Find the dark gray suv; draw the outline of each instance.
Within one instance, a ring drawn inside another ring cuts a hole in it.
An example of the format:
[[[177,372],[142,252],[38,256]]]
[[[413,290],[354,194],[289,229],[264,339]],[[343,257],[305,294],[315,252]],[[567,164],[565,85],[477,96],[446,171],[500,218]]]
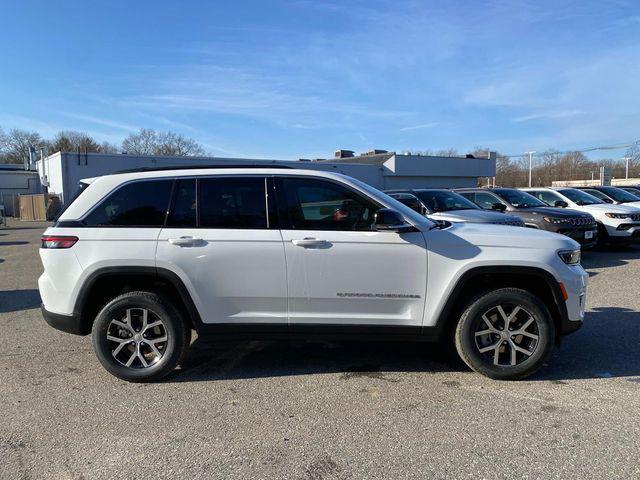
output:
[[[576,210],[552,208],[528,193],[512,188],[468,188],[454,190],[484,209],[505,211],[522,219],[527,227],[536,228],[566,235],[578,242],[584,248],[591,248],[597,244],[597,226],[594,218],[590,215]]]

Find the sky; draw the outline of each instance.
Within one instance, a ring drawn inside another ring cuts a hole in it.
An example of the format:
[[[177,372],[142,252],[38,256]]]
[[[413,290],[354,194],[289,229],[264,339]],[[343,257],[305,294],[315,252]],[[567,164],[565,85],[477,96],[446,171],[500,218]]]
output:
[[[508,154],[551,149],[568,150],[640,140],[640,3],[636,1],[519,1],[499,0],[477,1],[322,1],[300,0],[278,1],[118,1],[2,0],[0,18],[0,128],[35,129],[47,138],[64,129],[85,131],[99,140],[119,144],[124,137],[142,127],[179,132],[197,140],[214,156],[286,159],[330,157],[338,147],[360,152],[372,149],[424,151],[454,148],[463,153],[481,145]],[[625,151],[606,153],[614,159]]]

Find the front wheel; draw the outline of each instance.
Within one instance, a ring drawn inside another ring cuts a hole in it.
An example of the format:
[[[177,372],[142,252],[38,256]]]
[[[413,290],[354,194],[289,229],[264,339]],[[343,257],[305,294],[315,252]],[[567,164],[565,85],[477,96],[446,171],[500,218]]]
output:
[[[549,311],[538,297],[524,290],[512,288],[502,288],[484,294],[472,301],[460,318],[455,333],[456,348],[461,358],[470,368],[490,378],[507,380],[524,378],[534,373],[541,367],[548,357],[554,342],[555,332],[554,324]]]
[[[182,316],[172,303],[151,292],[129,292],[113,299],[105,305],[96,318],[93,326],[92,339],[95,352],[102,365],[112,374],[121,379],[133,382],[145,382],[157,380],[174,370],[186,352],[190,342],[191,332]]]

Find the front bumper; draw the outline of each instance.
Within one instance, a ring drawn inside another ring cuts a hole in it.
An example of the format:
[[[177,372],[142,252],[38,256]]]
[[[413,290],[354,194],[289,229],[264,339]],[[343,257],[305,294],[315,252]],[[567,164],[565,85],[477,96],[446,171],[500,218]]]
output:
[[[81,321],[79,316],[74,314],[72,315],[64,315],[51,312],[45,309],[44,304],[41,304],[41,312],[46,323],[50,326],[64,332],[77,335],[86,335],[90,333]]]
[[[567,229],[561,228],[556,232],[565,235],[579,243],[583,248],[589,248],[595,246],[598,242],[597,229],[595,225],[590,228],[571,228]]]

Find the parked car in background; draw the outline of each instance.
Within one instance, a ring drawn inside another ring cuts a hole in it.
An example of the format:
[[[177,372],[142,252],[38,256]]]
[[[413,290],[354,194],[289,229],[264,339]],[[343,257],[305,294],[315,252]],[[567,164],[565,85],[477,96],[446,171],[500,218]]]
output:
[[[580,328],[584,318],[588,275],[580,264],[580,245],[569,238],[543,231],[484,224],[437,224],[363,182],[339,174],[307,170],[245,167],[161,170],[115,174],[86,181],[87,187],[43,234],[40,255],[45,269],[39,280],[43,316],[51,326],[70,333],[91,336],[99,362],[112,374],[128,381],[152,381],[170,373],[186,354],[194,328],[200,338],[211,336],[219,341],[227,335],[249,338],[338,338],[452,342],[464,362],[476,371],[495,379],[518,379],[533,373],[545,363],[557,339]]]
[[[584,249],[597,245],[597,226],[594,218],[589,214],[574,210],[552,208],[542,201],[527,193],[514,188],[467,188],[455,190],[482,208],[489,210],[501,210],[520,217],[527,227],[545,230],[565,235],[580,243]]]
[[[636,208],[625,205],[609,204],[591,195],[585,191],[573,188],[560,187],[543,188],[526,188],[522,189],[551,206],[562,208],[570,208],[588,213],[594,217],[598,225],[598,239],[600,244],[628,244],[635,239],[640,237],[640,212]]]
[[[524,227],[524,223],[519,217],[495,211],[485,211],[472,202],[458,193],[445,189],[403,189],[401,190],[391,190],[384,192],[420,214],[425,215],[430,219],[453,222],[486,223]]]
[[[632,194],[637,197],[638,197],[638,200],[640,200],[640,188],[638,187],[630,186],[632,187],[618,187]]]
[[[638,208],[640,209],[640,200],[634,195],[618,187],[606,186],[592,186],[588,187],[575,187],[586,192],[602,200],[607,203],[616,204],[622,204]]]

